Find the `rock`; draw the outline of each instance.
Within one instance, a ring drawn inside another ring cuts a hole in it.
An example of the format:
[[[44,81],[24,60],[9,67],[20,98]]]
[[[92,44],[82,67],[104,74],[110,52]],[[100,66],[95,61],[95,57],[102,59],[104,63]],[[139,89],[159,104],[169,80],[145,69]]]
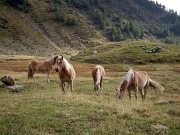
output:
[[[24,86],[22,85],[16,84],[12,86],[7,86],[9,85],[2,84],[1,86],[0,84],[0,88],[6,88],[10,89],[10,92],[19,92],[19,90],[23,90],[24,88]]]
[[[12,86],[16,84],[15,80],[11,77],[9,76],[3,76],[5,77],[1,77],[1,83],[2,81],[5,85]]]
[[[8,89],[17,90],[21,90],[25,88],[23,87],[25,86],[16,84],[12,86],[7,86]]]
[[[95,51],[92,52],[92,55],[99,53],[95,50]]]

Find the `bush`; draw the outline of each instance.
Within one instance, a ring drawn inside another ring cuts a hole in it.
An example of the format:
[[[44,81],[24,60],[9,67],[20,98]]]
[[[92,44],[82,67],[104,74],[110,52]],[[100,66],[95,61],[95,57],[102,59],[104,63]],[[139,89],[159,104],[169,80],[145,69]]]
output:
[[[28,0],[7,0],[6,2],[12,6],[13,7],[19,10],[19,11],[28,12],[31,10],[31,8],[30,10],[31,5]]]

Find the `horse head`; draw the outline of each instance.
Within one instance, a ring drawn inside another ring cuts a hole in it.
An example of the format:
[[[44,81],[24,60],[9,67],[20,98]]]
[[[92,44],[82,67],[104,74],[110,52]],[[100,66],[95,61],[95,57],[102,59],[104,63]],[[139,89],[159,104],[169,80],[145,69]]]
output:
[[[116,97],[120,99],[122,99],[124,95],[125,90],[127,87],[127,82],[128,84],[127,79],[126,81],[123,77],[123,80],[122,80],[120,85],[119,88],[116,89]]]
[[[100,83],[96,84],[94,86],[94,91],[98,91],[100,88]]]
[[[64,59],[62,55],[61,57],[57,59],[57,65],[62,68],[64,68],[64,64],[63,61]]]
[[[63,56],[62,56],[58,58],[56,64],[57,62],[57,67],[55,68],[56,72],[59,72],[60,70],[65,68],[65,63],[67,62]]]
[[[61,58],[59,55],[56,55],[53,57],[54,59],[53,65],[58,62],[56,61]]]

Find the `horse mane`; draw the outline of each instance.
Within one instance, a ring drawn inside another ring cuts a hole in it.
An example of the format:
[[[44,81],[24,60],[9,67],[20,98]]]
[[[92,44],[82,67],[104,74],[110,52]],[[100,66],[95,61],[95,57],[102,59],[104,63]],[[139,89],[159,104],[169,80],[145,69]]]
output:
[[[56,55],[44,61],[51,63],[53,65],[57,62],[53,59],[56,57],[58,57],[58,55]]]
[[[64,57],[62,57],[64,62],[65,68],[68,72],[69,71],[71,67],[71,66],[68,62]]]
[[[124,79],[125,80],[129,83],[132,78],[134,78],[134,71],[136,70],[132,69],[129,69],[128,73],[127,74]]]
[[[123,77],[121,83],[120,83],[118,88],[117,91],[118,92],[120,92],[120,88],[123,84],[126,80],[127,82],[127,83],[125,87],[127,87],[128,86],[130,81],[131,81],[132,78],[134,78],[134,71],[136,70],[132,69],[129,69],[129,70],[125,77]]]

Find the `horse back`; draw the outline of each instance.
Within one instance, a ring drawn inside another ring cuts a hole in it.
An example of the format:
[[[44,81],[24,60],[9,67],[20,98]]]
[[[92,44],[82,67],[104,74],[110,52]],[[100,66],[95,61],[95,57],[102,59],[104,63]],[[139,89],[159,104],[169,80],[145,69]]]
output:
[[[36,70],[45,71],[53,69],[52,68],[52,66],[49,62],[43,61],[32,60],[29,64],[29,65],[31,68],[31,69],[35,71]]]
[[[134,72],[134,78],[136,78],[136,79],[138,83],[138,85],[142,85],[143,88],[145,85],[149,85],[149,74],[148,76],[147,72],[143,71],[136,71],[138,72]],[[137,79],[138,79],[139,80],[137,80]]]
[[[92,72],[92,76],[94,80],[96,78],[96,74],[99,67],[100,70],[102,79],[105,75],[105,72],[104,67],[100,65],[96,65],[93,69]]]

